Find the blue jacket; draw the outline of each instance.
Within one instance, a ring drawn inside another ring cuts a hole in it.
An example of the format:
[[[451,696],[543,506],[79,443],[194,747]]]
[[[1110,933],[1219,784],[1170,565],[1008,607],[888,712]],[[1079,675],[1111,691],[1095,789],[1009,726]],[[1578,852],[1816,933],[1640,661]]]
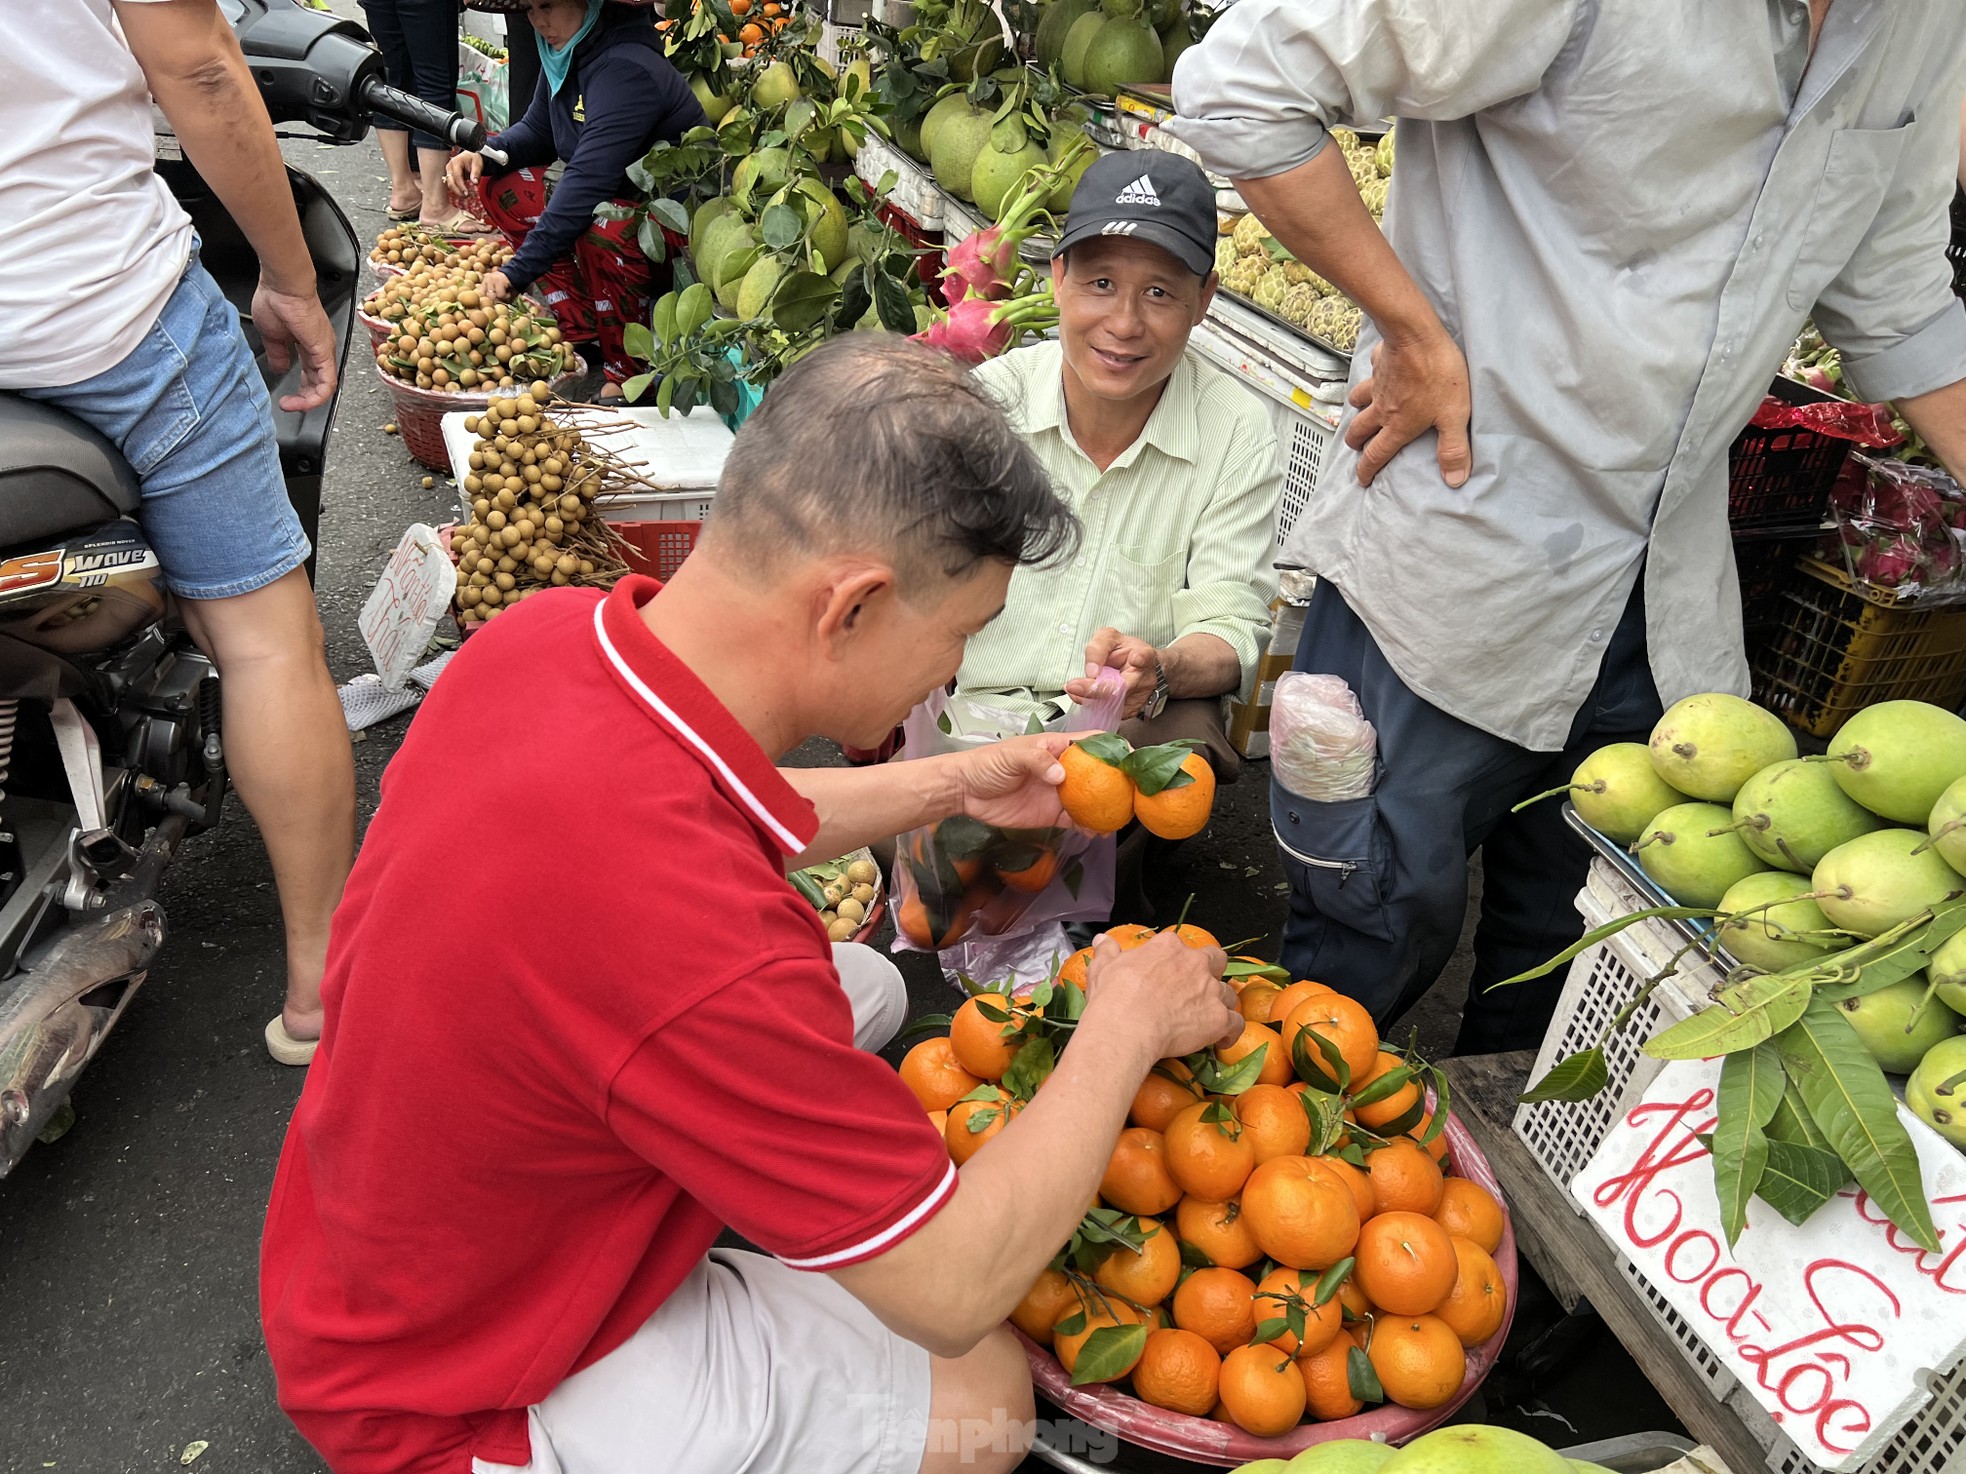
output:
[[[633,192],[624,171],[658,140],[672,141],[708,121],[685,78],[664,56],[650,10],[609,5],[598,27],[577,47],[566,84],[554,95],[543,74],[524,116],[489,142],[508,155],[510,167],[543,166],[561,158],[568,162],[541,219],[504,270],[515,290],[522,290],[567,253],[591,223],[596,205]]]

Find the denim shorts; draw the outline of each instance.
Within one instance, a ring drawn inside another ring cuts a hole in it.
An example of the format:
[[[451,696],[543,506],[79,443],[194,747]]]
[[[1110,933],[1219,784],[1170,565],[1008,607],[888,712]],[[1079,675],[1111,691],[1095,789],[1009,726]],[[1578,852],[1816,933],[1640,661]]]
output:
[[[193,251],[184,274],[153,327],[135,350],[116,367],[73,385],[19,392],[73,413],[114,443],[133,467],[142,485],[139,519],[173,594],[195,600],[239,596],[268,585],[305,562],[311,548],[286,493],[272,422],[270,399],[232,307]]]

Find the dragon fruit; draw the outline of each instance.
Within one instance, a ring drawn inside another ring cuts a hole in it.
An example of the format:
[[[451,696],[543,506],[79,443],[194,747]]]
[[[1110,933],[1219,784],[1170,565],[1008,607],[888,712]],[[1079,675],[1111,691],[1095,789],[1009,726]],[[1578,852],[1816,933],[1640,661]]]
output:
[[[1020,179],[1015,191],[1004,203],[997,223],[962,240],[949,251],[948,264],[942,276],[944,298],[953,304],[971,298],[994,300],[1010,297],[1020,275],[1019,250],[1023,242],[1039,232],[1050,220],[1044,209],[1052,192],[1072,171],[1082,155],[1094,146],[1083,136],[1050,164],[1029,170]]]
[[[1858,556],[1855,563],[1857,577],[1879,587],[1895,588],[1915,578],[1924,562],[1919,544],[1908,538],[1899,537],[1870,544]]]
[[[973,296],[952,302],[946,313],[938,314],[925,330],[913,336],[915,341],[944,350],[971,367],[1008,350],[1024,335],[1043,332],[1059,320],[1056,304],[1047,281],[1027,295],[1002,301]]]

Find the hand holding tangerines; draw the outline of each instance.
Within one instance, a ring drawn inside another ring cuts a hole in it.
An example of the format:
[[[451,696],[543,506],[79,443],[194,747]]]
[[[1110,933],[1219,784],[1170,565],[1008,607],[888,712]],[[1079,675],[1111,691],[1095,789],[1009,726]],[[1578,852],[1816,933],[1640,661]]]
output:
[[[973,819],[1004,829],[1042,829],[1062,826],[1065,818],[1057,787],[1066,776],[1058,758],[1072,740],[1064,734],[1039,734],[1005,739],[961,754],[958,778],[961,788],[961,812]]]
[[[1095,939],[1087,976],[1087,1020],[1111,1013],[1129,1026],[1153,1031],[1147,1042],[1154,1050],[1153,1058],[1178,1057],[1240,1038],[1244,1025],[1234,990],[1220,978],[1228,958],[1218,947],[1190,947],[1172,933],[1161,933],[1143,944],[1125,950],[1107,933]]]

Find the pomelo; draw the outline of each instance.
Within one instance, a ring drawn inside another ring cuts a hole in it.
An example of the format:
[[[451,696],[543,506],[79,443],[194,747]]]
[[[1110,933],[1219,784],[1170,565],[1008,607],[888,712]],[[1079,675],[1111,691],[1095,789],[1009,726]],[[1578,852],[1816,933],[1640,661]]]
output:
[[[1084,89],[1109,97],[1129,83],[1155,83],[1165,80],[1164,60],[1159,36],[1145,19],[1111,19],[1090,39],[1083,63]]]
[[[1066,82],[1074,87],[1085,88],[1085,61],[1092,41],[1111,19],[1095,5],[1078,17],[1068,30],[1061,53],[1060,68]]]
[[[796,76],[789,64],[782,61],[774,61],[761,72],[752,86],[750,96],[754,105],[762,109],[768,109],[786,104],[800,97],[801,93]]]
[[[1954,1079],[1966,1071],[1966,1035],[1959,1035],[1936,1044],[1915,1067],[1906,1081],[1905,1102],[1909,1109],[1958,1148],[1966,1151],[1966,1080]]]
[[[1006,124],[998,124],[985,147],[977,156],[972,167],[970,182],[973,199],[979,210],[992,222],[997,220],[1004,204],[1028,169],[1045,166],[1049,161],[1045,151],[1029,139],[1021,127],[1006,128],[1013,120],[1006,120]]]
[[[734,105],[734,99],[715,92],[702,75],[691,75],[689,84],[690,89],[702,108],[709,123],[714,126],[727,115]]]
[[[1885,825],[1883,821],[1846,795],[1826,765],[1797,758],[1777,762],[1756,773],[1742,785],[1733,802],[1733,815],[1744,840],[1765,862],[1806,876],[1832,848]]]
[[[976,160],[987,144],[993,127],[991,112],[974,107],[949,117],[939,125],[930,148],[930,168],[939,187],[968,201],[973,198],[971,180]]]
[[[1649,745],[1654,768],[1665,782],[1694,798],[1729,804],[1748,779],[1771,764],[1797,756],[1795,737],[1777,717],[1750,702],[1726,693],[1707,693],[1684,698],[1668,709],[1652,732]]]
[[[1385,1464],[1396,1456],[1397,1450],[1390,1445],[1362,1439],[1338,1439],[1312,1446],[1295,1455],[1284,1467],[1283,1474],[1379,1474]]]
[[[1714,803],[1675,804],[1654,817],[1635,847],[1641,867],[1680,905],[1707,908],[1715,907],[1733,885],[1766,867],[1731,828],[1731,813]]]
[[[926,162],[927,156],[921,137],[922,119],[917,118],[891,124],[891,133],[894,144],[911,157],[920,162]]]
[[[1649,821],[1665,809],[1686,802],[1688,797],[1658,777],[1646,745],[1633,742],[1606,745],[1587,757],[1572,774],[1569,800],[1587,824],[1618,843],[1629,845],[1640,837]]]
[[[739,317],[746,320],[754,320],[765,316],[770,297],[785,274],[784,262],[775,255],[766,254],[760,256],[742,278],[733,307]]]
[[[929,107],[919,120],[918,135],[920,146],[920,156],[925,160],[934,143],[942,124],[949,119],[962,114],[975,111],[962,91],[956,90],[946,94]]]
[[[829,273],[850,257],[850,228],[845,208],[837,196],[820,181],[809,178],[799,181],[797,192],[807,200],[816,218],[810,227],[809,241],[820,255]]]
[[[731,210],[713,220],[703,231],[700,243],[693,258],[699,279],[711,286],[713,291],[725,281],[725,264],[732,254],[754,249],[757,243],[754,228],[737,211]]]
[[[1928,837],[1921,831],[1888,827],[1862,835],[1830,851],[1816,867],[1811,878],[1822,910],[1832,923],[1864,937],[1874,937],[1927,908],[1966,892],[1966,880],[1933,850],[1924,847]]]
[[[1172,24],[1159,29],[1158,34],[1162,45],[1163,69],[1167,77],[1171,81],[1178,60],[1182,53],[1196,44],[1191,30],[1185,17],[1179,17]]]
[[[1934,803],[1927,819],[1927,830],[1933,838],[1934,848],[1956,869],[1966,872],[1966,776],[1949,784]]]
[[[1819,935],[1831,929],[1829,921],[1813,899],[1798,899],[1809,895],[1812,883],[1809,878],[1771,869],[1747,877],[1729,888],[1717,907],[1724,913],[1740,913],[1718,923],[1720,943],[1740,962],[1772,973],[1814,961],[1855,944],[1851,937]]]
[[[1098,0],[1051,0],[1037,26],[1034,39],[1035,58],[1040,70],[1048,70],[1061,61],[1066,37],[1074,23],[1086,13],[1099,8]]]
[[[1378,1474],[1572,1474],[1569,1461],[1540,1441],[1513,1430],[1491,1425],[1467,1424],[1438,1429],[1413,1440],[1382,1466]]]
[[[732,172],[731,195],[747,207],[754,208],[766,198],[786,186],[790,176],[791,160],[789,151],[783,147],[774,147],[759,150],[742,158]]]
[[[1887,701],[1858,712],[1841,727],[1829,744],[1827,765],[1843,790],[1859,804],[1897,823],[1924,825],[1947,788],[1966,774],[1966,719],[1922,701]]]
[[[1098,156],[1098,149],[1089,149],[1081,154],[1077,162],[1070,167],[1047,197],[1046,208],[1055,213],[1061,213],[1069,209],[1079,179]],[[1057,164],[1076,139],[1084,137],[1081,129],[1074,127],[1059,126],[1054,129],[1047,153],[1049,163]]]
[[[696,261],[705,234],[711,225],[734,209],[734,202],[726,196],[719,196],[701,203],[690,217],[689,248],[692,261]]]
[[[1928,977],[1922,971],[1882,989],[1834,1004],[1883,1070],[1897,1074],[1909,1074],[1933,1047],[1959,1033],[1962,1021],[1959,1015],[1935,996],[1927,1002]]]

